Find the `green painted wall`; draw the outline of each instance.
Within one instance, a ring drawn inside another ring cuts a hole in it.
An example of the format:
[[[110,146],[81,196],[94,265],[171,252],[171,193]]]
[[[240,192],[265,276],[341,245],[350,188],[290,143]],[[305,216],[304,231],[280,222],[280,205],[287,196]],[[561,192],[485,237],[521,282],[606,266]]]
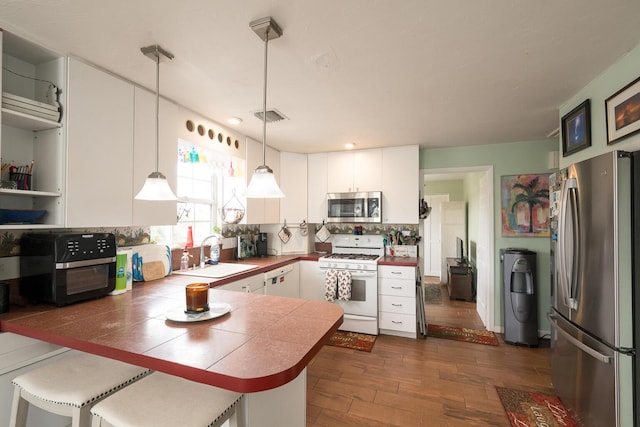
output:
[[[566,157],[562,157],[562,145],[561,138],[559,143],[560,159],[560,167],[565,167],[573,163],[593,157],[614,150],[624,150],[635,151],[640,149],[640,134],[636,134],[611,145],[607,145],[607,140],[605,106],[605,100],[636,79],[640,76],[640,43],[626,55],[582,89],[560,107],[559,116],[560,118],[587,99],[590,99],[591,119],[591,146]]]
[[[445,180],[441,181],[427,181],[424,186],[424,195],[444,195],[449,194],[449,201],[464,201],[464,191],[463,180]]]
[[[493,166],[494,170],[494,252],[495,286],[494,301],[495,307],[494,320],[496,325],[503,325],[503,309],[499,251],[501,248],[516,247],[525,248],[537,252],[537,269],[539,330],[549,331],[549,326],[546,315],[550,307],[550,283],[549,238],[518,238],[501,236],[500,177],[504,175],[510,175],[554,172],[548,169],[548,153],[558,149],[558,139],[475,146],[426,149],[420,150],[420,169],[434,169],[485,166]],[[477,237],[479,224],[473,225],[469,223],[469,240]],[[477,208],[477,200],[469,204],[470,213]],[[470,189],[472,184],[468,183]]]

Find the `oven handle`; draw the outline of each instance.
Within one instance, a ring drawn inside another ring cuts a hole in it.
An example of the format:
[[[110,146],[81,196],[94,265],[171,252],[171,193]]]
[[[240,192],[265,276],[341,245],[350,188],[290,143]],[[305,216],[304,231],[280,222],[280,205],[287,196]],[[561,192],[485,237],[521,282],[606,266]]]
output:
[[[354,279],[366,277],[373,277],[377,275],[377,271],[366,271],[356,270],[340,269],[325,267],[319,267],[322,272],[333,269],[337,271],[350,271],[352,279]]]
[[[75,268],[82,267],[87,267],[91,266],[111,263],[116,261],[116,256],[112,257],[86,260],[68,262],[64,263],[56,263],[56,269],[59,270]]]

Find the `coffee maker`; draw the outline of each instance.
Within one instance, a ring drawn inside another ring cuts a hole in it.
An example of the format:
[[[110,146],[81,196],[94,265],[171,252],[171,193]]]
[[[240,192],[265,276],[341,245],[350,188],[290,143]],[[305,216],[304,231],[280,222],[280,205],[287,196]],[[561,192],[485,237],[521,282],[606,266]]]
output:
[[[268,248],[267,239],[267,233],[259,233],[257,237],[256,246],[256,255],[260,257],[265,257],[268,255],[267,252]]]

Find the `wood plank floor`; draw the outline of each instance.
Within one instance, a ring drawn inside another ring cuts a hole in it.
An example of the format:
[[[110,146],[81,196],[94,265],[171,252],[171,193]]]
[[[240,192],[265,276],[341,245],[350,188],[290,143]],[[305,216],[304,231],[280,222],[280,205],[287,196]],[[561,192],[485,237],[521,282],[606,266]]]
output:
[[[500,343],[498,347],[434,338],[414,340],[383,335],[378,337],[371,353],[329,346],[324,346],[308,367],[307,426],[365,426],[369,427],[388,426],[510,426],[495,389],[495,385],[554,394],[550,378],[550,353],[547,341],[541,341],[540,348],[529,348],[505,344],[501,335],[497,333]],[[426,305],[427,320],[431,323],[480,329],[484,328],[475,310],[475,303],[449,300],[443,286],[443,305]]]

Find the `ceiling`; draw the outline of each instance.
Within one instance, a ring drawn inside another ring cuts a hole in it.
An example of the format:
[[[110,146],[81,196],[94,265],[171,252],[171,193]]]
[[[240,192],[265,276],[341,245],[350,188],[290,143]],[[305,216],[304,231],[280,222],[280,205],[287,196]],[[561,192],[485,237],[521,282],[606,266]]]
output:
[[[236,131],[262,141],[262,122],[252,113],[262,110],[264,43],[249,27],[250,21],[271,15],[283,30],[283,36],[269,42],[267,109],[278,109],[288,119],[267,125],[267,144],[279,150],[306,153],[341,150],[347,141],[361,148],[415,144],[424,147],[462,146],[544,139],[558,127],[559,106],[640,42],[640,3],[636,0],[503,0],[401,0],[331,0],[319,1],[263,0],[228,1],[216,0],[187,0],[180,2],[164,0],[0,0],[0,26],[64,54],[79,56],[155,91],[155,64],[140,53],[140,47],[157,43],[175,55],[175,60],[160,65],[160,93],[222,125],[232,115],[243,119]]]

